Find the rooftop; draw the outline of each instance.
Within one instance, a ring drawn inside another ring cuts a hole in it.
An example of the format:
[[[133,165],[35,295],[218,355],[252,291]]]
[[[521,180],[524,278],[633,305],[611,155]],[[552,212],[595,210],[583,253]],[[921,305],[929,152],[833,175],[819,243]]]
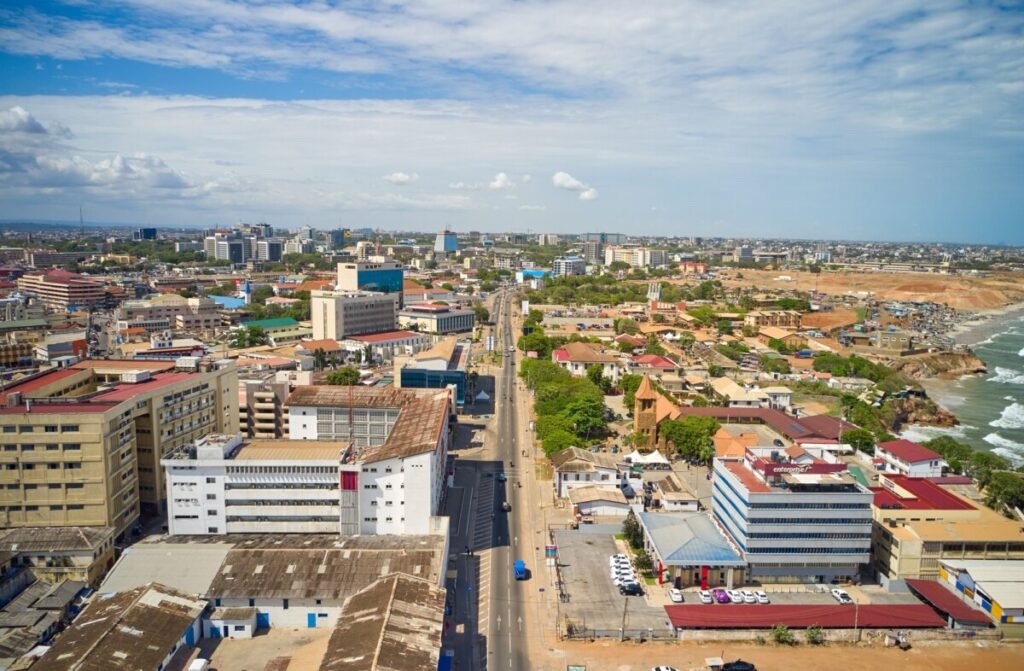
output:
[[[569,490],[568,495],[571,502],[576,505],[598,501],[607,501],[615,503],[627,504],[627,500],[620,489],[612,487],[605,487],[591,485],[587,486],[574,487]]]
[[[882,476],[883,486],[870,488],[875,495],[873,505],[878,508],[921,510],[972,510],[976,508],[965,500],[952,494],[928,479],[922,478],[913,478],[897,474],[886,474]],[[884,485],[888,480],[889,486]]]
[[[905,439],[899,439],[878,444],[875,450],[886,452],[908,463],[915,463],[942,459],[941,455],[921,445]]]
[[[157,390],[194,379],[198,377],[197,373],[174,372],[172,373],[158,373],[154,375],[147,381],[136,383],[120,383],[113,389],[93,396],[89,401],[96,401],[119,402],[131,399],[143,393]]]
[[[670,605],[664,608],[674,627],[697,629],[769,629],[777,625],[784,625],[793,628],[805,628],[812,627],[852,629],[858,627],[873,629],[902,628],[943,628],[946,621],[929,606],[922,604],[877,605],[873,604],[853,605],[837,604],[821,605],[733,604],[727,607],[709,607],[699,604]]]
[[[551,462],[555,469],[562,472],[592,472],[599,468],[616,469],[617,460],[610,455],[603,453],[596,453],[576,447],[571,447],[551,455]]]
[[[293,318],[289,317],[276,318],[243,322],[239,325],[243,327],[259,327],[265,330],[274,329],[282,329],[293,328],[299,326],[299,322]]]
[[[937,610],[952,617],[958,622],[991,625],[992,620],[985,612],[971,605],[957,594],[938,581],[933,580],[907,579],[906,582],[911,591],[930,604]]]
[[[393,387],[337,386],[312,385],[299,387],[288,397],[289,407],[336,407],[400,408],[400,413],[383,445],[368,447],[362,450],[361,458],[365,463],[394,458],[402,458],[435,450],[447,415],[450,411],[450,393],[446,390],[401,389]]]
[[[0,530],[0,551],[23,552],[41,551],[54,552],[64,552],[78,550],[94,550],[113,537],[114,529],[110,527],[92,527],[69,526],[65,527],[29,527]]]
[[[348,336],[347,339],[368,343],[376,343],[409,338],[420,337],[424,335],[417,332],[405,330],[391,330],[372,334],[368,334],[353,336]]]
[[[702,512],[688,513],[640,513],[639,517],[654,545],[657,553],[663,563],[669,566],[744,566],[745,562],[737,550],[733,548],[708,515]]]
[[[83,612],[56,640],[52,647],[32,668],[38,671],[73,671],[93,669],[122,670],[158,668],[202,611],[206,603],[191,596],[161,585],[151,584],[131,590],[111,595],[102,595],[90,603]]]
[[[557,360],[571,361],[585,363],[618,363],[618,358],[600,351],[599,347],[589,343],[579,342],[569,342],[564,345],[554,353]]]
[[[430,581],[403,574],[393,574],[376,581],[349,597],[328,642],[327,649],[320,667],[320,671],[382,671],[396,669],[404,671],[437,671],[444,617],[445,591]]]

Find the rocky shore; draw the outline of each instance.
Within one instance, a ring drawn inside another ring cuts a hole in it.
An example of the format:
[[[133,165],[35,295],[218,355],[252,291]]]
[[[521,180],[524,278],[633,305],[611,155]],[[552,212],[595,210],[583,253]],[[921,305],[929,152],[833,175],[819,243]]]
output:
[[[906,358],[894,364],[894,369],[906,376],[916,380],[920,380],[929,378],[954,379],[967,375],[987,373],[987,365],[971,351],[957,351],[955,352],[938,352]]]

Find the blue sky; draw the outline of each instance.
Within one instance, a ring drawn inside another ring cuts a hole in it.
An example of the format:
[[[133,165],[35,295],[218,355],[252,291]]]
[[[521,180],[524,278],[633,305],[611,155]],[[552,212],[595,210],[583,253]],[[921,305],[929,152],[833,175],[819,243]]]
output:
[[[263,219],[280,226],[368,226],[388,228],[560,231],[612,230],[671,234],[1024,243],[1024,11],[1019,3],[881,0],[801,2],[565,1],[285,2],[278,0],[69,0],[0,8],[0,200],[5,218],[75,219],[80,205],[92,219],[166,225],[212,225]]]

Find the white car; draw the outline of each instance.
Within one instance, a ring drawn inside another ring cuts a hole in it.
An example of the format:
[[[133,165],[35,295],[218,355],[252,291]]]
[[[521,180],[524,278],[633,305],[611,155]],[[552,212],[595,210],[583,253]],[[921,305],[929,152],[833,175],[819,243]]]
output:
[[[730,598],[731,603],[735,604],[744,602],[744,600],[742,592],[738,590],[728,590],[728,594]]]
[[[758,603],[754,593],[748,590],[742,590],[741,594],[744,603],[751,604]]]
[[[630,583],[637,583],[636,576],[631,574],[622,574],[614,577],[612,581],[614,585],[619,586]]]
[[[850,604],[854,603],[852,599],[846,591],[838,588],[834,588],[831,590],[831,594],[840,604]]]
[[[759,590],[754,592],[754,596],[759,604],[769,604],[770,602],[768,595],[763,590]]]
[[[676,671],[678,670],[674,667],[666,666],[657,666],[652,668],[652,671]]]
[[[677,589],[669,589],[668,593],[670,600],[675,603],[682,603],[684,600],[683,595],[681,591]]]
[[[702,604],[711,604],[715,602],[710,591],[708,590],[699,590],[699,598]]]

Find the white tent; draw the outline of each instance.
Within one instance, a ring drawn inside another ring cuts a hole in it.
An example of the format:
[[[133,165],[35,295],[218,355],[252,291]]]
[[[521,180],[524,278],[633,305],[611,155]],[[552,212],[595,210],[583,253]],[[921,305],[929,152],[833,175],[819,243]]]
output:
[[[635,450],[624,459],[633,464],[669,464],[669,462],[660,452],[656,450],[646,454],[642,454],[637,450]]]
[[[490,399],[490,397],[485,391],[481,390],[476,396],[476,400],[485,401]]]

